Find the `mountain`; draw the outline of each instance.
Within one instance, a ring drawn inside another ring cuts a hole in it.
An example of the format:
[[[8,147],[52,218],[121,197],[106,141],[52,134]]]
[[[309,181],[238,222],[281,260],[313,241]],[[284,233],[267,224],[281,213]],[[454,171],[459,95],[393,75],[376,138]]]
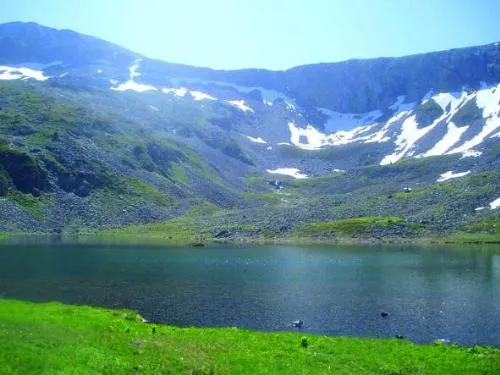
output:
[[[500,190],[500,84],[500,43],[398,58],[386,58],[306,65],[283,71],[255,70],[220,71],[154,60],[99,39],[67,30],[57,30],[30,23],[0,24],[0,231],[68,232],[106,229],[108,234],[153,232],[171,239],[227,237],[249,238],[318,237],[329,240],[340,238],[413,238],[472,233],[497,234]]]

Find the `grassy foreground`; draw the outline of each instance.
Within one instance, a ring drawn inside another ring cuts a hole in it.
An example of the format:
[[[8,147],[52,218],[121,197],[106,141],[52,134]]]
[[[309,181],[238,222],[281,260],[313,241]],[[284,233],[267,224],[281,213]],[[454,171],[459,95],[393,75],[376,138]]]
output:
[[[307,342],[300,333],[264,333],[228,328],[221,329],[179,328],[161,325],[145,324],[139,315],[131,311],[117,310],[113,311],[88,307],[69,306],[58,303],[39,304],[9,300],[0,300],[0,374],[111,374],[160,373],[187,374],[371,374],[500,374],[500,350],[480,347],[467,348],[439,345],[418,345],[398,339],[385,340],[307,335]]]

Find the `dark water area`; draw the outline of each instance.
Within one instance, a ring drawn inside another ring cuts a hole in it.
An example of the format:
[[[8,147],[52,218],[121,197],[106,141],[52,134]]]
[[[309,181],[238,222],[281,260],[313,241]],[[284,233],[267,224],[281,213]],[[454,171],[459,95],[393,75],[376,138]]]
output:
[[[12,241],[0,241],[0,297],[36,301],[49,301],[138,310],[147,320],[181,326],[234,326],[242,328],[269,331],[293,329],[286,325],[299,318],[305,322],[302,331],[318,334],[379,337],[401,336],[416,342],[429,342],[443,338],[465,345],[474,344],[500,346],[500,249],[496,247],[455,249],[451,248],[314,246],[242,246],[228,245],[199,248],[181,247],[165,247],[154,245],[67,243],[59,241]],[[381,317],[381,311],[389,312],[389,317]]]

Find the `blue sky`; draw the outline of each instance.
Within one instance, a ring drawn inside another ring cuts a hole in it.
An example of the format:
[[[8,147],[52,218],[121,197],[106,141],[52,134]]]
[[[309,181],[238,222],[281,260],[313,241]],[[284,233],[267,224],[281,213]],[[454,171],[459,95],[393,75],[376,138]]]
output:
[[[113,42],[150,57],[179,63],[223,69],[250,68],[285,69],[302,64],[340,61],[352,58],[365,58],[385,56],[396,56],[489,43],[500,41],[500,1],[496,0],[296,0],[60,0],[0,0],[0,23],[14,21],[33,21],[56,28],[68,28]]]

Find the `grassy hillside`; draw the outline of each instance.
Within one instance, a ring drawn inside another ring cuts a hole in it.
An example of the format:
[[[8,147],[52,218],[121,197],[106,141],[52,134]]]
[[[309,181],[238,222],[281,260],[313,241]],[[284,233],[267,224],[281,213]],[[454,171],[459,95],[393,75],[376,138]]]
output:
[[[90,373],[117,374],[141,373],[146,374],[327,374],[497,374],[500,370],[500,350],[480,347],[465,348],[454,345],[446,346],[441,344],[417,345],[404,340],[394,339],[386,340],[320,336],[290,332],[270,333],[253,332],[234,328],[213,329],[207,328],[181,328],[143,323],[139,315],[130,311],[119,310],[113,311],[87,307],[66,306],[58,303],[38,304],[0,299],[0,374],[52,374],[59,373],[86,374]]]
[[[31,231],[58,232],[71,230],[75,227],[97,228],[121,226],[163,220],[182,214],[196,201],[211,201],[223,207],[233,206],[239,202],[239,190],[245,183],[238,175],[229,175],[215,166],[215,161],[204,156],[203,151],[218,155],[209,144],[194,147],[189,140],[181,141],[174,134],[188,128],[194,134],[204,131],[209,133],[211,128],[206,118],[212,113],[210,108],[202,109],[194,103],[162,103],[160,116],[134,96],[122,96],[96,89],[89,92],[82,88],[78,91],[69,88],[55,86],[48,89],[43,85],[20,82],[3,82],[0,86],[0,231]],[[243,152],[234,142],[229,149],[219,152],[231,161],[222,163],[228,165],[248,166]],[[222,137],[221,142],[231,142]]]

